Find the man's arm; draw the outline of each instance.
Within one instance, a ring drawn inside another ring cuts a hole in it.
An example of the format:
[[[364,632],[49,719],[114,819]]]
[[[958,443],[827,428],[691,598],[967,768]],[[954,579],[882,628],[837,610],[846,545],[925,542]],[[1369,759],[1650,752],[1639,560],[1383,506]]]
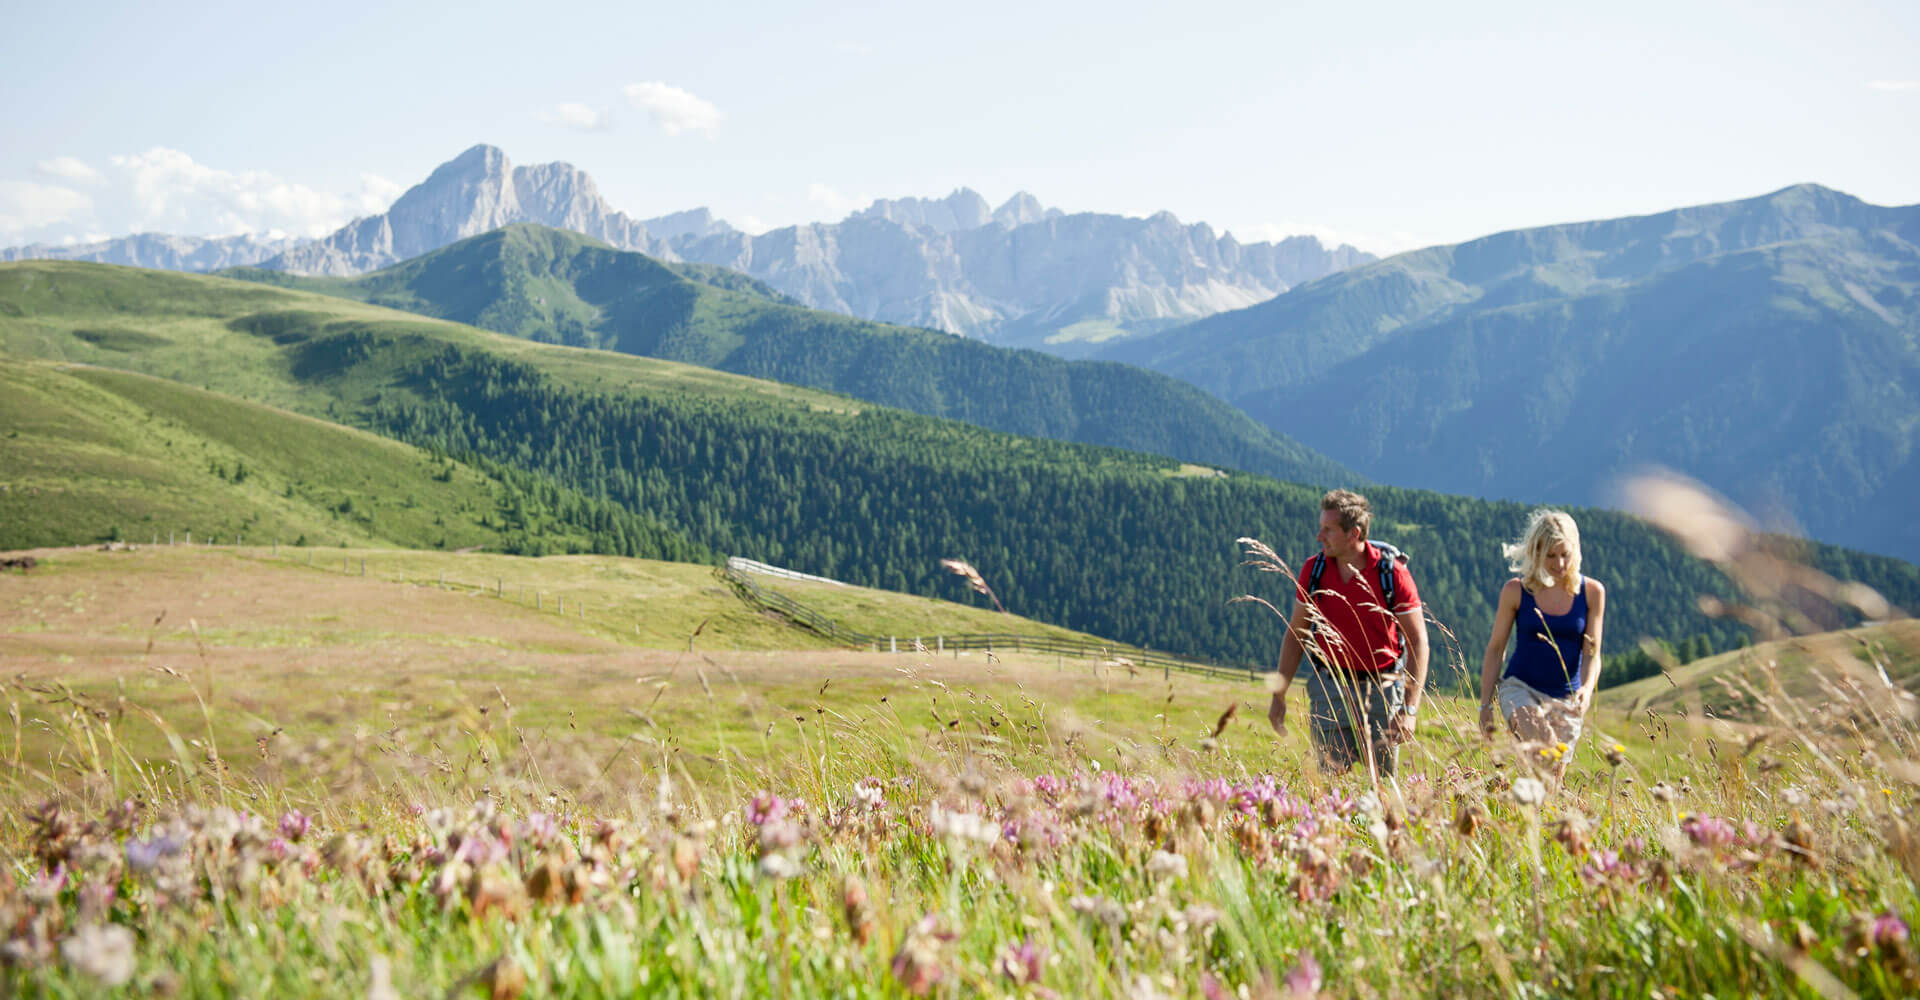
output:
[[[1271,723],[1276,732],[1284,734],[1286,713],[1285,698],[1296,675],[1304,653],[1303,639],[1308,619],[1308,614],[1305,601],[1300,599],[1296,604],[1285,634],[1279,661],[1275,688],[1271,700],[1268,714]]]

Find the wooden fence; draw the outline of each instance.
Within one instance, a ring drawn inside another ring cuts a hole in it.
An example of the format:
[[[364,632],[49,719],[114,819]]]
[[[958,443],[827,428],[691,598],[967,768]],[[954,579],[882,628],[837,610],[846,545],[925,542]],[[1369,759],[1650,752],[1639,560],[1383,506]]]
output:
[[[1063,637],[1009,633],[965,633],[907,637],[868,634],[843,624],[816,609],[760,585],[750,575],[730,565],[718,572],[746,600],[843,645],[893,652],[922,650],[934,654],[963,651],[1016,652],[1082,659],[1104,659],[1124,662],[1139,670],[1180,671],[1213,678],[1252,681],[1258,677],[1258,667],[1239,665]]]

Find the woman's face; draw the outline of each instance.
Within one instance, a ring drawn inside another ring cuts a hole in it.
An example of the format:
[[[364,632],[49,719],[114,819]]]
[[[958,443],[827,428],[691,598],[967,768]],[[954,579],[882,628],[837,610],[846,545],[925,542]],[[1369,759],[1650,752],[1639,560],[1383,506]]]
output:
[[[1563,583],[1567,580],[1572,561],[1572,548],[1565,540],[1558,540],[1550,545],[1542,560],[1543,570],[1557,583]]]

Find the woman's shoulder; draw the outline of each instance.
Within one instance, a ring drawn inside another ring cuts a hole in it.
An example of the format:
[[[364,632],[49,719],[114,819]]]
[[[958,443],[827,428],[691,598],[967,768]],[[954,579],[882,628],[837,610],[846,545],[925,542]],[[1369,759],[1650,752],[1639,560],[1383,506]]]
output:
[[[1591,600],[1605,597],[1606,590],[1602,582],[1592,577],[1588,576],[1584,578],[1584,594]]]
[[[1525,592],[1524,582],[1519,577],[1512,577],[1507,580],[1501,590],[1500,598],[1502,602],[1518,603]]]

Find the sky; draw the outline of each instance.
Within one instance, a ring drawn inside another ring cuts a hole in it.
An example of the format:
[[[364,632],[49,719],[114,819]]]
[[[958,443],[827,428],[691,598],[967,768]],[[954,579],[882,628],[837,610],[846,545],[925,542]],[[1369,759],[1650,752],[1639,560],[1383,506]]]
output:
[[[589,172],[612,206],[640,219],[701,206],[747,231],[839,218],[879,197],[939,197],[965,185],[997,204],[1021,190],[1066,211],[1177,215],[1251,241],[1304,233],[1383,254],[1529,226],[1640,214],[1761,194],[1800,182],[1821,183],[1881,205],[1920,203],[1920,2],[1625,0],[1604,4],[1383,2],[834,4],[762,3],[571,5],[473,2],[436,11],[424,5],[90,3],[10,5],[0,59],[0,246],[95,239],[132,233],[323,235],[357,216],[379,212],[438,165],[479,142],[500,146],[515,165],[565,160]]]

